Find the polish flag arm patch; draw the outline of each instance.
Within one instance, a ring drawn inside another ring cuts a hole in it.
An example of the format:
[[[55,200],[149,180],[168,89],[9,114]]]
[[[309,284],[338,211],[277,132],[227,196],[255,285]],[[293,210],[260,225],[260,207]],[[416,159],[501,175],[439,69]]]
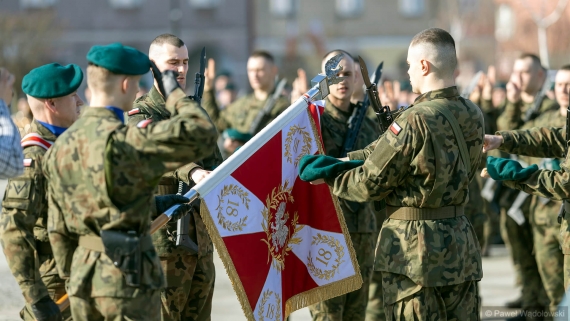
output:
[[[135,108],[131,110],[128,113],[129,116],[131,116],[139,113],[140,111],[140,109],[139,108]]]
[[[30,158],[26,158],[24,159],[23,160],[23,166],[26,167],[30,167],[32,165],[33,161],[34,160]]]
[[[401,126],[394,121],[389,128],[391,132],[397,136],[401,131],[402,130]]]
[[[152,121],[152,119],[145,119],[147,120],[140,121],[137,125],[138,128],[146,128]]]

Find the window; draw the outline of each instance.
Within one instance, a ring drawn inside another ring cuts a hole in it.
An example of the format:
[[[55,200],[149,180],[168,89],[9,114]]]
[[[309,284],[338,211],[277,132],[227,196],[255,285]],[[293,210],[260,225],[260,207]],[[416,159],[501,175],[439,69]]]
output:
[[[137,8],[141,7],[144,1],[145,0],[109,0],[110,4],[113,8],[120,9],[130,9]]]
[[[398,5],[400,14],[405,17],[412,18],[420,17],[424,14],[425,10],[425,0],[398,0]]]
[[[336,0],[336,12],[339,17],[347,18],[351,18],[355,17],[360,16],[363,12],[364,5],[363,0]]]
[[[505,4],[500,4],[496,12],[495,19],[496,19],[495,24],[496,25],[495,32],[495,36],[498,41],[506,41],[512,38],[514,34],[515,24],[515,15],[512,9],[509,5]]]
[[[212,9],[217,7],[221,5],[221,0],[189,0],[189,2],[190,6],[196,9]]]
[[[52,6],[58,1],[56,0],[20,0],[20,6],[23,8],[47,8]]]
[[[283,18],[295,16],[297,10],[298,4],[298,0],[270,0],[270,11],[274,16]]]

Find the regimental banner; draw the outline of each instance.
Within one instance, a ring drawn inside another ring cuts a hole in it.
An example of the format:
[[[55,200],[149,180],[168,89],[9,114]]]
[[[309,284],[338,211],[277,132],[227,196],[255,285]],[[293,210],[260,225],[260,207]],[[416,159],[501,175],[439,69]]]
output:
[[[324,109],[323,101],[308,103],[300,99],[214,172],[216,182],[208,188],[197,187],[203,201],[202,216],[215,245],[222,259],[247,318],[260,321],[284,320],[291,312],[326,299],[338,296],[360,288],[362,281],[353,247],[338,202],[326,184],[314,185],[301,181],[298,175],[298,166],[302,155],[323,153],[320,131],[320,115]]]

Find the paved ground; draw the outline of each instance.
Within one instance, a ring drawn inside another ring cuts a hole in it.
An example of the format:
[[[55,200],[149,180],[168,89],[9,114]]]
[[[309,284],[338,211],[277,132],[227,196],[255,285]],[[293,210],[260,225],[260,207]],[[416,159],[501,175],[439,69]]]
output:
[[[498,247],[491,250],[491,256],[483,260],[484,277],[480,284],[483,300],[484,312],[486,307],[500,307],[506,302],[518,296],[518,289],[514,288],[513,268],[506,251],[503,247]],[[223,267],[221,260],[216,254],[216,270],[217,276],[212,315],[212,320],[235,321],[245,320],[238,301]],[[19,320],[18,313],[23,303],[20,291],[7,266],[3,253],[0,250],[0,321],[12,321]],[[292,313],[291,321],[302,321],[311,320],[307,308]],[[0,179],[0,195],[3,195],[6,182]],[[484,320],[503,320],[499,318],[484,318]]]

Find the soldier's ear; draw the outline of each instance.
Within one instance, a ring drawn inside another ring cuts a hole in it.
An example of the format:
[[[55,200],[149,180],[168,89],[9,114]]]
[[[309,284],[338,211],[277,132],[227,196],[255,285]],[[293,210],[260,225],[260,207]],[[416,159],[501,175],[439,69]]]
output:
[[[420,65],[421,71],[423,76],[425,76],[429,73],[431,69],[431,65],[429,61],[425,59],[421,59],[420,61]]]
[[[121,82],[121,91],[123,94],[127,92],[129,88],[130,84],[129,83],[129,78],[131,77],[124,77]]]
[[[54,99],[49,98],[44,100],[44,107],[51,111],[49,112],[55,113],[56,110],[55,103]]]

